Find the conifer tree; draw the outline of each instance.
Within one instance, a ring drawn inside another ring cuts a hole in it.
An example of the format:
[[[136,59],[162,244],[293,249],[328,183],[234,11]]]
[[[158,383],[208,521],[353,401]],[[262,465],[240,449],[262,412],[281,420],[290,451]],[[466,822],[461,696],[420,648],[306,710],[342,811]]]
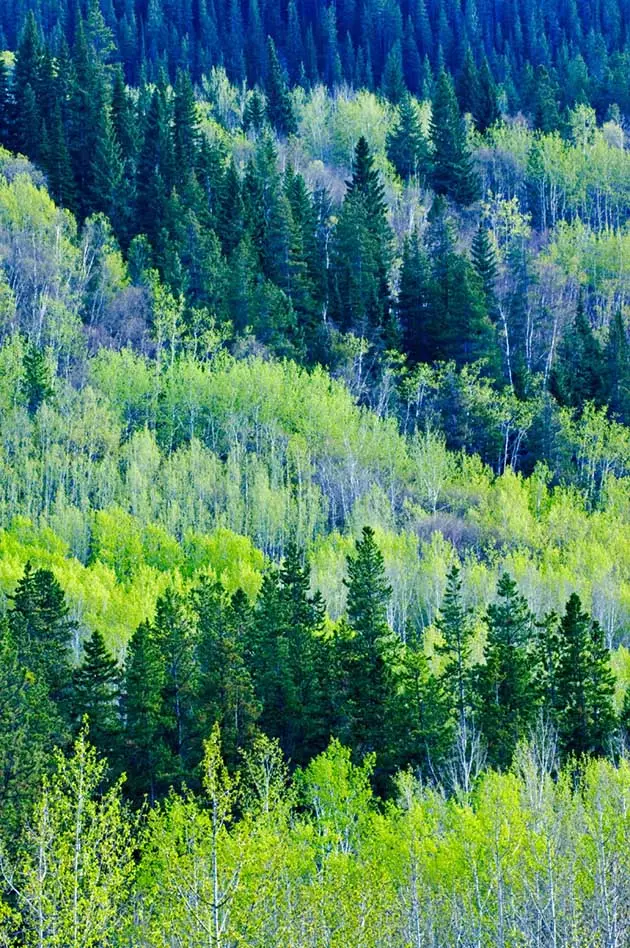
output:
[[[382,90],[385,97],[394,104],[398,104],[404,98],[406,91],[406,87],[403,68],[403,63],[401,43],[398,39],[393,45],[388,54],[383,72],[382,83]]]
[[[450,76],[442,70],[439,77],[433,104],[431,124],[431,137],[433,145],[433,169],[431,179],[434,190],[439,194],[447,195],[460,204],[465,205],[473,203],[479,196],[480,186],[466,138],[466,129],[462,119]]]
[[[397,121],[394,127],[387,133],[386,148],[387,156],[394,166],[398,174],[404,179],[408,179],[413,176],[417,176],[422,180],[426,174],[429,166],[429,151],[428,142],[422,130],[416,108],[410,96],[405,94],[400,102]]]
[[[364,527],[360,539],[356,542],[355,553],[347,558],[347,576],[344,582],[348,590],[347,617],[337,632],[337,674],[341,677],[340,716],[341,737],[361,756],[368,751],[383,752],[388,745],[388,735],[392,725],[390,714],[396,689],[395,677],[400,667],[402,644],[387,622],[387,611],[392,590],[386,578],[383,557],[377,545],[372,527]]]
[[[297,130],[296,121],[287,84],[277,54],[273,40],[269,36],[267,42],[268,66],[267,77],[265,90],[267,99],[267,115],[272,126],[282,135],[290,135]]]
[[[471,250],[471,258],[473,266],[482,283],[487,311],[491,319],[495,321],[498,315],[497,310],[496,283],[498,272],[496,253],[488,232],[481,220],[473,238]]]
[[[90,741],[102,755],[113,759],[119,749],[118,745],[121,725],[119,701],[120,696],[121,676],[117,663],[109,652],[101,633],[96,628],[85,644],[82,662],[74,671],[72,703],[75,720],[80,723],[87,717],[89,728]]]
[[[23,358],[23,372],[22,389],[28,411],[31,415],[35,414],[41,405],[51,397],[54,393],[50,368],[45,352],[40,348],[31,343],[26,348]]]
[[[552,393],[561,404],[580,409],[589,401],[602,402],[604,378],[604,365],[601,348],[593,332],[585,309],[583,295],[579,295],[572,331],[566,333],[558,350],[556,361],[550,377],[550,388]]]
[[[47,175],[48,190],[55,201],[62,206],[71,209],[75,209],[77,196],[69,150],[67,144],[59,102],[55,102],[51,117],[45,125],[46,136],[42,135],[41,152],[41,160]]]
[[[479,131],[483,133],[500,119],[501,115],[498,102],[497,89],[487,60],[485,56],[479,74],[479,85],[478,102],[474,113],[475,123]]]
[[[169,755],[162,736],[162,718],[163,714],[162,693],[165,682],[165,671],[162,657],[149,623],[145,622],[136,629],[128,645],[125,667],[123,703],[125,727],[124,732],[124,751],[120,769],[127,773],[129,794],[139,801],[146,794],[153,803],[162,787],[163,775],[169,764]]]
[[[630,347],[622,313],[617,309],[611,320],[604,355],[606,397],[611,411],[615,417],[625,424],[630,424]]]
[[[477,668],[479,721],[488,746],[488,761],[492,766],[503,769],[509,767],[516,746],[520,738],[526,735],[535,713],[534,691],[528,647],[533,631],[533,617],[524,598],[519,594],[515,582],[505,572],[499,579],[497,590],[497,602],[488,607],[486,619],[488,631],[485,653],[485,664]]]
[[[448,694],[452,712],[460,728],[464,727],[471,708],[470,679],[469,665],[472,631],[470,618],[462,602],[462,586],[459,568],[454,564],[448,573],[446,590],[435,625],[441,636],[441,641],[436,646],[436,653],[445,659],[441,674],[444,687]]]
[[[9,81],[8,71],[4,59],[0,55],[0,143],[3,147],[8,148],[10,144],[11,118],[11,91]]]
[[[200,733],[209,733],[217,722],[221,729],[223,753],[228,766],[237,766],[240,752],[249,747],[253,739],[261,708],[255,693],[252,670],[248,665],[247,647],[250,642],[253,619],[252,611],[245,595],[240,590],[230,599],[219,584],[205,580],[193,590],[192,602],[195,618],[198,671],[196,702],[196,716]]]
[[[71,677],[71,658],[76,626],[69,616],[69,609],[62,589],[52,572],[45,569],[34,569],[29,561],[12,597],[12,608],[9,613],[9,626],[18,652],[20,663],[45,683],[53,700],[61,703],[67,695]]]
[[[565,754],[605,754],[608,750],[616,725],[613,703],[615,684],[610,665],[610,654],[605,644],[602,628],[582,608],[581,600],[574,592],[569,599],[559,627],[559,655],[556,676],[556,718]]]

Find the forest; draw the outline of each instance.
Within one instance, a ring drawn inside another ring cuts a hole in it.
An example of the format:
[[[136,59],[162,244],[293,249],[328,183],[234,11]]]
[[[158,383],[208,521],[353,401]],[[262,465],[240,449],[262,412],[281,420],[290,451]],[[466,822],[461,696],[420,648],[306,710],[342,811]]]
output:
[[[630,253],[630,7],[626,1],[506,0],[281,0],[6,0],[0,6],[0,948],[623,948],[630,945]]]

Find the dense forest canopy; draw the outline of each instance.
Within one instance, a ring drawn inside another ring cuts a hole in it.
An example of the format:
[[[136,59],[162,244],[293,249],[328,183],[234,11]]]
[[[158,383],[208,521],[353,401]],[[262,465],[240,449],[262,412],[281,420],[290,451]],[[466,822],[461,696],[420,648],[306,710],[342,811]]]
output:
[[[506,2],[250,0],[7,0],[0,6],[0,947],[240,946],[547,948],[630,945],[628,839],[630,712],[630,52],[627,2]]]

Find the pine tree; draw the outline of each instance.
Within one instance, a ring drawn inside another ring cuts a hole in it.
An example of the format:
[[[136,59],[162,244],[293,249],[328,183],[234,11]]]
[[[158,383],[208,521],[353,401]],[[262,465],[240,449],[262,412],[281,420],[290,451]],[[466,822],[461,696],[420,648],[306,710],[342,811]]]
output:
[[[388,54],[383,72],[382,83],[382,87],[383,95],[390,101],[395,104],[399,104],[407,92],[405,83],[401,43],[397,40],[393,45]]]
[[[399,105],[397,123],[387,134],[386,147],[387,156],[400,176],[404,179],[408,179],[413,176],[423,179],[427,173],[429,166],[429,151],[428,142],[422,130],[417,110],[410,96],[405,95]]]
[[[37,92],[40,87],[40,75],[42,59],[42,42],[34,14],[31,10],[26,17],[16,54],[12,85],[13,98],[12,145],[13,150],[26,154],[36,160],[38,150],[41,116],[37,99]]]
[[[277,56],[275,44],[269,36],[267,42],[268,66],[267,79],[265,88],[267,100],[267,115],[272,126],[282,135],[289,135],[297,132],[297,125],[287,84]]]
[[[595,337],[585,309],[583,297],[580,293],[572,330],[566,332],[558,350],[555,363],[550,378],[550,389],[555,398],[563,405],[581,409],[587,401],[601,402],[603,398],[604,362],[600,345]]]
[[[404,350],[412,364],[428,361],[433,354],[429,329],[431,297],[429,262],[424,252],[418,230],[404,241],[400,282],[397,305],[398,316],[402,331]]]
[[[23,372],[22,389],[27,408],[30,414],[34,415],[42,404],[51,398],[54,392],[50,367],[45,352],[33,344],[29,344],[25,350],[23,358]]]
[[[630,346],[621,310],[617,310],[611,320],[604,355],[606,397],[610,410],[616,418],[625,424],[630,425]]]
[[[9,613],[9,626],[20,662],[45,683],[52,699],[61,704],[66,696],[71,677],[71,652],[77,626],[69,617],[69,609],[62,589],[51,571],[44,569],[34,569],[29,561],[12,597],[12,608]]]
[[[58,204],[72,210],[76,208],[76,190],[71,161],[66,139],[59,102],[55,102],[50,123],[46,125],[46,138],[42,137],[41,160],[46,172],[49,193]]]
[[[598,623],[583,611],[579,597],[574,592],[569,599],[559,627],[559,655],[556,676],[556,717],[563,747],[565,754],[607,754],[616,724],[613,703],[615,684],[610,665],[610,654],[605,644],[602,630]]]
[[[439,77],[433,104],[431,124],[431,136],[434,150],[433,159],[432,184],[436,193],[447,195],[460,204],[467,205],[477,200],[480,190],[480,183],[473,166],[472,158],[467,141],[465,124],[462,119],[451,79],[446,72],[442,71]]]
[[[494,323],[498,316],[497,309],[496,282],[498,274],[498,267],[495,249],[490,239],[488,230],[481,220],[474,236],[471,249],[471,257],[473,266],[482,283],[487,311]]]
[[[337,634],[337,673],[340,678],[340,735],[360,756],[371,750],[386,756],[391,725],[390,714],[393,698],[396,692],[395,677],[401,661],[401,642],[388,624],[387,612],[392,590],[386,578],[383,557],[370,527],[364,527],[361,538],[357,541],[354,554],[347,557],[347,578],[343,580],[348,590],[347,609],[347,620],[341,624]]]
[[[128,645],[125,667],[123,701],[125,727],[123,756],[119,767],[127,773],[129,794],[138,801],[146,794],[153,803],[162,787],[162,779],[169,762],[169,757],[162,735],[162,692],[165,681],[165,669],[159,649],[149,623],[145,622],[136,629]]]
[[[263,97],[259,91],[254,89],[248,99],[243,114],[243,127],[245,131],[257,136],[262,132],[266,121],[266,105]]]
[[[10,140],[11,122],[11,93],[8,72],[5,61],[0,54],[0,145],[6,148],[11,144]]]
[[[508,574],[504,573],[499,580],[497,588],[497,602],[488,607],[486,618],[488,632],[485,650],[485,664],[477,668],[477,696],[480,724],[488,746],[488,761],[490,765],[502,769],[509,767],[518,741],[526,736],[535,714],[535,695],[528,646],[533,637],[534,620],[525,600],[518,592],[516,585]]]
[[[441,641],[436,646],[436,653],[444,658],[444,662],[441,674],[443,685],[449,696],[451,710],[460,728],[464,726],[471,709],[470,678],[469,666],[472,632],[470,617],[462,602],[460,569],[454,564],[448,573],[446,590],[435,625],[441,636]]]
[[[480,78],[471,49],[468,47],[465,54],[461,69],[457,78],[457,98],[462,113],[470,113],[476,121],[477,112],[478,112],[481,96]]]
[[[176,172],[176,183],[181,191],[182,186],[194,172],[196,168],[199,148],[199,123],[194,93],[189,72],[179,70],[177,77],[174,91],[173,110],[173,127],[174,153]]]
[[[152,637],[158,650],[163,671],[161,698],[161,734],[165,745],[170,752],[171,768],[169,779],[178,782],[185,779],[201,756],[197,723],[195,719],[195,696],[197,685],[197,668],[195,658],[195,633],[192,615],[185,598],[170,589],[157,600],[155,618],[152,624]]]
[[[10,619],[0,620],[0,818],[6,840],[17,837],[24,825],[24,820],[29,814],[42,777],[49,769],[51,752],[54,746],[65,743],[68,735],[59,709],[51,699],[47,685],[41,676],[34,675],[31,667],[23,664],[24,651],[16,642]]]
[[[223,751],[226,763],[233,768],[238,764],[240,752],[251,746],[261,709],[255,693],[252,671],[248,665],[247,645],[250,641],[253,618],[251,607],[245,595],[240,590],[230,599],[219,584],[206,580],[196,587],[192,595],[192,606],[195,616],[196,637],[196,655],[199,669],[196,697],[196,717],[201,734],[209,733],[217,722],[221,729]]]
[[[117,229],[118,206],[123,175],[122,153],[114,132],[109,109],[104,108],[99,112],[94,143],[94,150],[90,164],[90,172],[87,187],[86,209],[91,213],[102,213],[114,221],[114,225]]]
[[[121,723],[119,702],[121,681],[121,675],[117,664],[109,652],[101,633],[96,628],[85,644],[82,662],[75,670],[73,676],[72,702],[75,721],[80,723],[87,717],[89,728],[90,741],[102,755],[113,759],[119,748],[119,743]]]
[[[487,59],[484,57],[479,76],[479,88],[478,101],[474,115],[475,123],[479,131],[483,133],[502,118],[498,102],[497,90]]]

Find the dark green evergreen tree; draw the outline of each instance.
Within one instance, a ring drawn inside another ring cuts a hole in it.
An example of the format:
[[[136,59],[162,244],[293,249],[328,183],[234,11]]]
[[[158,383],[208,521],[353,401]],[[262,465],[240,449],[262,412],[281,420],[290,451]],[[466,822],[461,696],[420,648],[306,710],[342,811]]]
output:
[[[124,723],[124,747],[119,769],[126,771],[128,790],[133,799],[140,800],[146,795],[152,803],[164,788],[163,775],[169,768],[169,753],[164,743],[162,726],[163,712],[162,694],[166,677],[162,656],[149,623],[145,622],[136,629],[128,645],[125,668],[123,699]]]
[[[472,708],[470,673],[469,667],[472,631],[470,617],[462,602],[462,586],[459,568],[454,564],[448,573],[446,590],[435,625],[441,636],[441,641],[436,646],[436,653],[444,659],[441,674],[443,686],[448,696],[451,713],[460,728],[464,728]]]
[[[267,44],[268,64],[266,84],[265,88],[267,100],[267,116],[272,126],[282,135],[288,135],[294,133],[297,129],[296,121],[286,80],[278,58],[274,41],[268,36]]]
[[[255,691],[252,675],[255,670],[247,649],[252,637],[253,613],[246,596],[240,591],[230,598],[219,584],[206,580],[196,587],[192,595],[192,605],[195,616],[196,638],[196,654],[198,665],[196,704],[196,718],[200,733],[206,735],[217,721],[221,727],[222,749],[227,765],[234,767],[238,764],[240,752],[250,746],[261,710]]]
[[[466,205],[473,203],[480,195],[480,182],[474,169],[471,153],[467,143],[466,128],[460,113],[451,78],[446,72],[442,71],[439,77],[433,103],[431,125],[431,137],[433,145],[433,167],[431,182],[436,193],[447,195],[459,204]]]
[[[604,754],[609,751],[616,725],[613,701],[615,686],[614,679],[610,666],[610,653],[604,642],[603,632],[599,624],[583,611],[580,599],[574,592],[569,599],[559,627],[559,654],[556,675],[556,718],[564,753],[579,755],[587,753]]]
[[[90,741],[100,753],[113,760],[118,753],[121,730],[120,700],[121,674],[116,662],[108,650],[102,634],[96,629],[85,643],[82,661],[73,673],[72,703],[74,719],[79,726],[86,717],[88,722]]]
[[[52,374],[46,354],[43,350],[31,343],[27,345],[23,357],[23,369],[22,390],[27,409],[31,415],[35,414],[41,405],[52,397],[54,393]]]
[[[364,527],[361,538],[357,541],[354,554],[347,558],[347,577],[344,582],[348,590],[347,618],[339,627],[336,640],[337,654],[336,665],[340,688],[338,729],[342,738],[349,743],[359,757],[372,750],[380,755],[381,763],[386,765],[392,725],[391,711],[396,691],[396,676],[401,666],[401,641],[388,624],[387,612],[392,590],[386,578],[383,557],[370,527]]]
[[[587,401],[602,402],[604,395],[605,374],[603,357],[600,345],[593,332],[585,309],[583,296],[580,294],[572,327],[566,331],[558,350],[555,363],[550,378],[550,389],[555,398],[563,405],[581,409]]]
[[[393,45],[388,54],[383,72],[382,81],[382,87],[383,95],[390,101],[395,104],[400,103],[407,91],[405,81],[403,66],[402,48],[399,39]]]
[[[518,740],[526,738],[536,711],[529,647],[533,637],[534,620],[525,600],[518,592],[517,586],[508,574],[504,573],[499,580],[497,590],[497,602],[488,607],[486,619],[488,632],[484,655],[486,663],[477,667],[477,698],[480,725],[487,743],[489,764],[500,769],[509,768]]]
[[[71,666],[72,648],[76,632],[76,624],[70,619],[69,610],[62,588],[51,571],[44,569],[34,569],[29,561],[12,597],[12,608],[9,612],[9,625],[20,663],[45,684],[52,699],[67,711],[65,703],[71,679]]]
[[[617,310],[611,320],[604,354],[604,364],[606,391],[606,399],[613,415],[624,424],[630,424],[630,344],[621,311]]]
[[[495,322],[498,316],[497,305],[496,284],[498,273],[498,267],[495,249],[490,239],[488,230],[481,220],[474,236],[471,249],[471,258],[473,266],[482,283],[487,311],[491,319]]]
[[[394,166],[398,174],[404,179],[416,176],[423,180],[429,169],[429,149],[428,142],[422,130],[416,106],[409,95],[405,95],[400,102],[397,121],[394,127],[387,133],[386,148],[387,156]]]

